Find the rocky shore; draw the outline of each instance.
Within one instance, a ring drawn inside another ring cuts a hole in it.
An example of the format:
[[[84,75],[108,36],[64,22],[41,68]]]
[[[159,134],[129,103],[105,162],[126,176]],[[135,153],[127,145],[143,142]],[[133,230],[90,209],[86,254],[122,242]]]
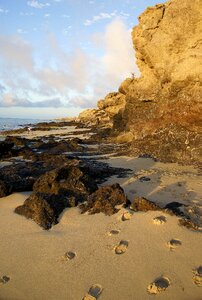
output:
[[[202,272],[201,252],[202,244],[202,211],[199,145],[200,137],[201,68],[199,63],[201,42],[199,36],[201,25],[200,0],[195,0],[192,4],[187,0],[174,0],[147,9],[139,18],[139,25],[134,28],[132,35],[138,65],[142,74],[140,78],[127,78],[120,86],[117,92],[110,93],[98,102],[98,108],[84,111],[76,119],[34,124],[29,131],[27,127],[12,131],[0,132],[0,299],[5,300],[56,300],[97,300],[124,300],[138,299],[146,300],[158,294],[158,299],[201,300]]]
[[[196,167],[184,166],[177,164],[160,162],[147,154],[138,156],[128,156],[128,144],[113,144],[107,136],[108,128],[100,126],[85,127],[82,125],[65,123],[36,125],[37,130],[19,132],[15,131],[3,134],[0,143],[0,182],[1,240],[5,242],[0,246],[3,257],[0,291],[3,299],[43,299],[54,299],[61,288],[60,299],[85,299],[112,299],[130,299],[135,291],[140,299],[149,299],[151,294],[161,294],[171,298],[176,292],[178,299],[187,299],[193,294],[197,296],[201,285],[200,258],[202,219],[200,196],[201,186],[199,171]],[[139,263],[138,273],[145,286],[135,284],[127,287],[128,291],[118,289],[122,280],[118,273],[122,274],[127,267],[126,277],[128,282]],[[179,290],[176,274],[180,276],[174,266],[179,259],[181,266],[180,272],[188,272],[189,276],[181,279],[183,289]],[[147,260],[152,258],[149,268],[149,277],[142,274],[140,261]],[[112,273],[118,280],[114,283],[111,278],[111,288],[107,282],[109,265]],[[170,267],[161,262],[156,270],[158,262],[155,251],[161,258],[168,262]],[[90,272],[75,287],[74,283],[84,272]],[[45,283],[47,274],[49,273],[62,279],[51,279]],[[10,237],[15,248],[15,255],[9,242]],[[191,250],[191,264],[186,264]],[[66,270],[75,275],[65,277]],[[95,264],[99,266],[101,272],[94,270]],[[134,260],[133,253],[136,253],[135,265],[130,262]],[[68,281],[69,290],[63,287]],[[184,252],[182,257],[173,255]],[[32,284],[37,281],[37,290]],[[36,269],[33,262],[38,260]],[[30,280],[25,279],[29,272]],[[19,262],[23,271],[18,268]],[[41,277],[40,281],[34,277]]]
[[[65,208],[80,206],[82,212],[97,213],[104,212],[107,216],[117,212],[116,206],[122,204],[126,207],[134,207],[135,203],[131,203],[118,183],[110,186],[98,187],[111,176],[118,176],[123,177],[133,171],[129,168],[113,168],[105,162],[100,161],[103,155],[116,156],[125,154],[126,150],[121,143],[114,145],[108,142],[103,143],[103,135],[106,129],[94,128],[87,130],[88,138],[82,138],[80,135],[86,132],[86,129],[81,130],[79,128],[75,129],[75,123],[61,122],[57,123],[52,122],[36,124],[31,133],[24,129],[25,137],[19,136],[19,131],[15,130],[8,133],[4,132],[5,138],[0,144],[1,161],[5,161],[10,164],[2,167],[0,174],[0,197],[5,197],[15,192],[34,191],[23,205],[16,208],[15,212],[33,220],[45,229],[50,229],[53,224],[57,224],[59,216]],[[185,217],[187,226],[196,229],[202,225],[202,221],[195,225],[190,218],[188,213],[184,213],[184,203],[172,202],[162,207],[158,207],[158,209],[168,209],[177,215]],[[142,206],[137,205],[139,211],[152,210],[157,210],[153,207],[153,203],[146,199]],[[51,131],[63,129],[65,133],[67,126],[75,131],[71,132],[70,136],[53,135]],[[35,132],[40,131],[42,127],[49,135],[41,137],[34,136]],[[150,181],[150,178],[142,176],[141,181]],[[139,157],[148,158],[146,153]],[[155,161],[151,156],[151,160]]]

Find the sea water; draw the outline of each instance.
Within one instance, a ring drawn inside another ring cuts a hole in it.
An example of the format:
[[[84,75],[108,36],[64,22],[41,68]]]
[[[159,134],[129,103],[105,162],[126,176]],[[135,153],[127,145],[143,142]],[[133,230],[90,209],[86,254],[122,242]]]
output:
[[[41,122],[48,122],[52,120],[30,119],[12,118],[0,118],[0,131],[3,131],[17,129],[32,125]]]

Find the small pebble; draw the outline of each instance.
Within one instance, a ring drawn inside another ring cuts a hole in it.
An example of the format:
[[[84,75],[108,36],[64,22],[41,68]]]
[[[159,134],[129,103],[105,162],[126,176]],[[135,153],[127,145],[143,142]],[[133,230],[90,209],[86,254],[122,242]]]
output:
[[[153,223],[157,225],[161,225],[165,223],[166,223],[166,218],[163,216],[159,216],[154,218],[153,219]]]

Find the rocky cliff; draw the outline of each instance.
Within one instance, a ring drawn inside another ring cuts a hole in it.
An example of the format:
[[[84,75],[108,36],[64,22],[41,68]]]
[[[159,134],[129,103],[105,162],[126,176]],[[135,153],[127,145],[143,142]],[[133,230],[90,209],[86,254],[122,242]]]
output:
[[[130,84],[125,94],[126,105],[124,110],[120,111],[114,118],[114,132],[122,136],[126,134],[132,142],[131,151],[138,154],[146,153],[167,161],[171,161],[190,162],[199,160],[199,151],[201,116],[200,112],[202,95],[202,0],[173,0],[163,4],[159,4],[153,7],[148,8],[139,18],[139,25],[134,28],[132,32],[132,37],[137,59],[137,63],[141,72],[141,77],[133,80]]]
[[[202,93],[202,0],[173,0],[148,8],[139,18],[139,25],[132,30],[132,37],[138,65],[141,73],[141,78],[127,78],[121,85],[118,92],[107,95],[105,99],[98,102],[98,109],[88,111],[88,117],[91,121],[100,119],[105,125],[107,120],[112,127],[112,135],[117,136],[118,141],[131,142],[131,152],[135,154],[148,154],[166,161],[175,161],[189,163],[199,161],[199,155],[201,115],[200,113]]]

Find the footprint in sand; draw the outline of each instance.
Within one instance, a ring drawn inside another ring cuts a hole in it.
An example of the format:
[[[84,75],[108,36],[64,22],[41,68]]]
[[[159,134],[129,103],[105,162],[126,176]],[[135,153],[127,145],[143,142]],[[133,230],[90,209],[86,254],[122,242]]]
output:
[[[87,294],[82,300],[94,300],[98,299],[98,298],[102,292],[103,289],[102,286],[98,284],[95,284],[91,286]]]
[[[125,212],[124,214],[123,212],[122,219],[121,217],[122,221],[126,221],[131,219],[132,218],[132,214],[129,212]]]
[[[119,244],[119,245],[116,246],[114,250],[116,254],[121,254],[125,253],[127,249],[129,244],[128,241],[122,240],[121,240]]]
[[[62,259],[66,261],[74,259],[76,256],[77,255],[73,252],[69,251],[67,252],[63,255]]]
[[[162,216],[158,216],[158,217],[153,218],[153,223],[156,225],[161,225],[165,223],[166,223],[166,217]]]
[[[193,281],[197,286],[202,287],[202,266],[200,266],[195,270],[193,271],[194,275],[193,277]]]
[[[2,276],[0,279],[0,284],[6,284],[9,280],[10,282],[10,278],[7,276]]]
[[[118,235],[120,232],[120,230],[112,230],[108,233],[111,237],[113,235]]]
[[[167,244],[171,251],[172,250],[173,250],[177,248],[182,245],[182,242],[178,239],[171,239]]]
[[[152,283],[148,286],[147,290],[149,294],[157,294],[161,292],[166,290],[170,285],[170,280],[166,277],[160,277],[158,278]]]

